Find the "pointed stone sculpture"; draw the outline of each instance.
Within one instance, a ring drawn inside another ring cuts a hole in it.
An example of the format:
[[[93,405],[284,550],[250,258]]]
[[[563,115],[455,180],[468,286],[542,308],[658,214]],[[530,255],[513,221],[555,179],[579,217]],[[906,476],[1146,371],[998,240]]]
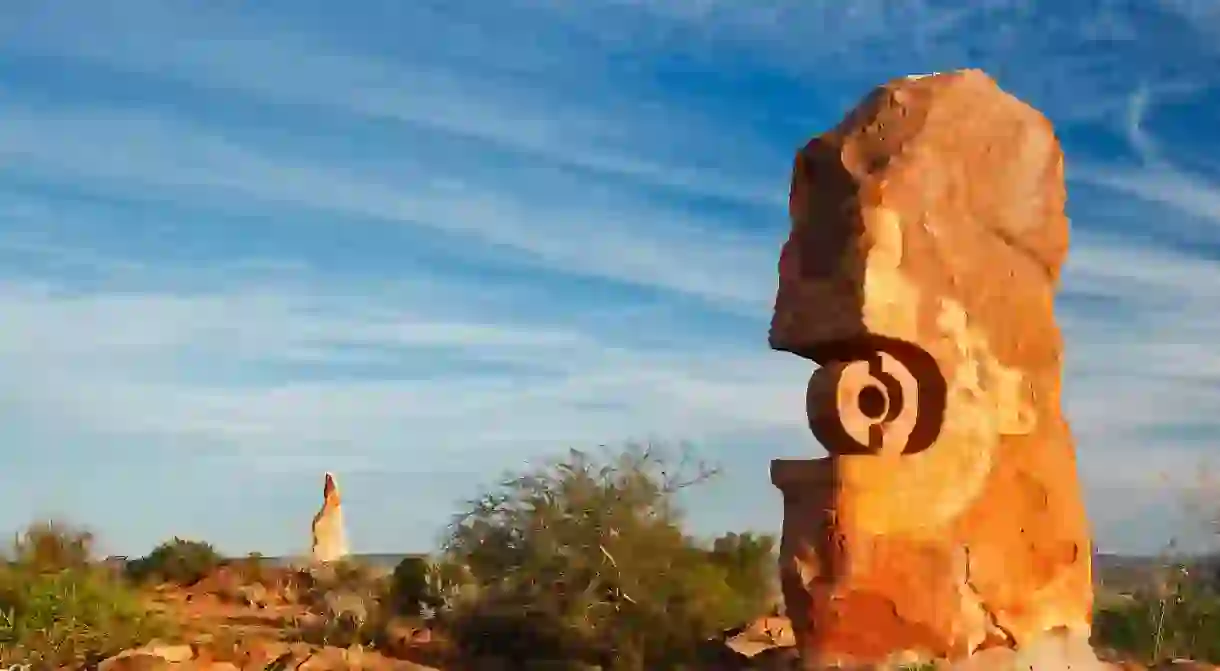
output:
[[[774,461],[770,476],[785,498],[780,582],[805,668],[965,658],[987,647],[1023,648],[1050,632],[1088,639],[1092,607],[1090,534],[1078,484],[1073,441],[1060,404],[1063,347],[1053,313],[1054,294],[1069,242],[1062,152],[1047,118],[1002,90],[983,72],[968,70],[893,81],[875,90],[835,128],[809,142],[796,156],[790,195],[791,234],[782,251],[770,346],[818,363],[806,393],[810,428],[831,455],[823,459]]]
[[[339,560],[348,555],[348,550],[342,510],[339,492],[333,474],[326,472],[323,493],[324,500],[322,506],[313,519],[312,530],[311,559],[315,563],[327,563]]]

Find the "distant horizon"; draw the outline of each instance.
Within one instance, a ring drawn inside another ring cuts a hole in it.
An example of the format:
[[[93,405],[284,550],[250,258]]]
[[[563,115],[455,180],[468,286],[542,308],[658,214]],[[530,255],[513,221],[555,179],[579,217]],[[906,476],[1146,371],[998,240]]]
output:
[[[435,552],[366,552],[350,553],[348,557],[358,559],[374,557],[399,560],[409,557],[430,557],[440,553]],[[1147,561],[1161,561],[1166,555],[1153,554],[1151,555],[1135,554],[1106,553],[1095,553],[1095,558],[1117,559]],[[260,557],[268,561],[284,563],[303,559],[307,559],[307,555],[264,555],[260,553]],[[1220,556],[1220,549],[1206,552],[1169,556],[1179,559],[1209,559]],[[148,553],[138,555],[108,555],[102,559],[136,559]],[[221,554],[226,559],[240,559],[248,556],[253,553],[227,555]]]
[[[1099,551],[1094,547],[1094,558],[1146,561],[1159,561],[1167,559],[1182,559],[1191,560],[1220,558],[1220,548],[1200,549],[1190,552],[1171,553],[1163,552],[1147,554]],[[442,552],[438,549],[427,551],[404,551],[350,552],[348,557],[360,559],[371,557],[401,559],[407,557],[428,557],[438,555]],[[219,552],[226,559],[241,559],[257,552],[264,560],[276,562],[307,561],[309,553],[281,554],[265,554],[255,550],[246,552],[232,553]],[[104,559],[133,559],[148,555],[155,546],[139,554],[129,555],[107,554]],[[183,538],[187,540],[208,542],[205,539]],[[699,539],[710,544],[710,539]]]

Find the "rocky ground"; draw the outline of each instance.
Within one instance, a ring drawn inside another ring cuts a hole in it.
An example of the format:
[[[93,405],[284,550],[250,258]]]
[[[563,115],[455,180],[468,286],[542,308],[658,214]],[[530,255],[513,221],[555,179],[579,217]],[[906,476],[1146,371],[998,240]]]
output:
[[[150,594],[150,607],[180,625],[172,641],[157,641],[123,652],[100,663],[99,671],[149,671],[161,669],[181,669],[216,671],[276,669],[310,671],[362,669],[418,671],[436,668],[425,663],[439,655],[440,642],[432,639],[428,630],[404,621],[392,621],[382,630],[378,647],[339,644],[327,640],[325,607],[335,599],[312,599],[309,588],[295,583],[285,571],[256,582],[242,581],[236,575],[220,572],[190,587],[163,585]]]
[[[257,581],[242,580],[237,574],[221,571],[190,587],[162,586],[150,592],[150,606],[180,625],[172,640],[156,641],[109,658],[98,666],[99,671],[262,671],[398,670],[411,671],[470,669],[474,671],[511,670],[508,665],[493,659],[457,661],[442,638],[415,621],[396,619],[379,628],[376,645],[349,644],[326,619],[342,618],[344,596],[332,590],[320,595],[315,585],[303,584],[287,571],[272,573]],[[710,642],[706,668],[723,671],[734,669],[798,669],[790,623],[784,617],[765,617],[726,633],[722,640]],[[1128,671],[1150,668],[1101,650],[1104,665],[1067,662],[1061,667],[1035,666],[1005,650],[993,650],[964,665],[933,667],[958,671],[1064,671],[1080,669],[1108,669]],[[1214,671],[1220,667],[1181,661],[1151,668],[1187,671]]]

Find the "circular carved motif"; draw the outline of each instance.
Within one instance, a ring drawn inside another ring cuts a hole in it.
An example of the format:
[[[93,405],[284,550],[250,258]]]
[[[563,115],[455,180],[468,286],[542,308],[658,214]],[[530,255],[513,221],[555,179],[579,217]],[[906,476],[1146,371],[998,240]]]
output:
[[[822,365],[810,378],[806,400],[810,429],[827,450],[835,455],[896,453],[907,455],[918,453],[931,446],[943,426],[947,386],[934,358],[916,345],[903,341],[875,336],[820,345],[810,357]]]

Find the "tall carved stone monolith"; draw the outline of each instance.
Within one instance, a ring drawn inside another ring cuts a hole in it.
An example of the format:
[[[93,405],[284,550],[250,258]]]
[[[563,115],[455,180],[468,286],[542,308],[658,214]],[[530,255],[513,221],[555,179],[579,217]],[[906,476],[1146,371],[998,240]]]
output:
[[[790,195],[791,234],[782,251],[770,346],[819,363],[806,393],[810,427],[831,455],[822,459],[773,461],[771,479],[784,495],[784,516],[780,569],[786,604],[806,667],[966,656],[991,646],[1024,647],[1048,632],[1087,638],[1092,608],[1090,533],[1078,483],[1073,441],[1061,409],[1062,340],[1053,315],[1054,294],[1068,245],[1062,152],[1047,118],[1005,92],[981,71],[967,71],[896,80],[875,90],[838,126],[808,143],[796,156]]]
[[[323,493],[323,504],[313,519],[312,528],[311,558],[314,563],[326,563],[340,560],[349,554],[339,491],[332,473],[326,472]]]

